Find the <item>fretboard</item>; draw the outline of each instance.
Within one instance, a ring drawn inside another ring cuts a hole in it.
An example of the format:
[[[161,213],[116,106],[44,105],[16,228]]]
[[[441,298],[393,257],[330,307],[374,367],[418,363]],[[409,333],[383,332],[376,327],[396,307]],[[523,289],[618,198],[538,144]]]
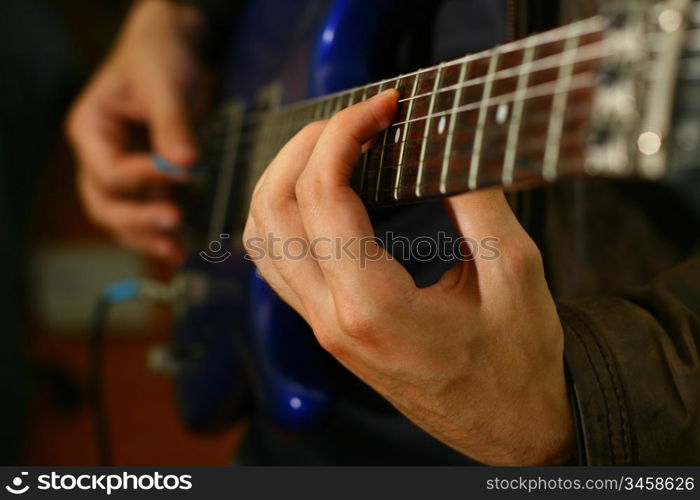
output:
[[[397,88],[400,94],[398,110],[394,122],[362,157],[356,169],[352,184],[367,205],[401,203],[459,193],[490,186],[516,187],[545,181],[582,171],[595,87],[605,51],[603,39],[606,20],[596,17],[476,54],[390,79],[285,107],[262,115],[253,154],[253,170],[259,174],[284,144],[307,123],[332,117],[338,111],[390,88]]]
[[[351,183],[367,205],[390,205],[453,195],[489,186],[517,189],[580,174],[659,179],[666,173],[697,162],[696,149],[687,147],[687,131],[696,129],[696,112],[679,113],[681,121],[676,129],[673,117],[674,100],[679,80],[681,101],[694,103],[695,88],[684,83],[697,80],[697,32],[700,4],[684,0],[606,1],[602,15],[398,77],[263,112],[248,113],[244,104],[235,102],[220,109],[202,136],[205,158],[188,213],[195,236],[203,234],[201,221],[207,221],[208,242],[232,230],[236,242],[245,222],[250,195],[260,175],[284,144],[309,122],[330,118],[337,112],[389,88],[399,89],[400,99],[394,123],[376,139],[358,163]]]

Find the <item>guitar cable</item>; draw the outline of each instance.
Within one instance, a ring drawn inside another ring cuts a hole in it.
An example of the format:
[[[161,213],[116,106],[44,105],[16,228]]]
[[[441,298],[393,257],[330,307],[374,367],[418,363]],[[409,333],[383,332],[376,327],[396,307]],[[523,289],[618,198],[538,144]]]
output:
[[[99,466],[108,466],[112,464],[112,449],[109,431],[109,425],[105,402],[104,365],[104,355],[105,339],[108,315],[112,307],[117,304],[138,299],[149,299],[156,302],[173,304],[186,294],[188,287],[188,282],[182,277],[178,277],[169,284],[147,279],[131,279],[112,283],[105,288],[97,301],[93,313],[89,339],[89,347],[88,351],[89,361],[88,399],[94,415],[95,426],[94,426]]]

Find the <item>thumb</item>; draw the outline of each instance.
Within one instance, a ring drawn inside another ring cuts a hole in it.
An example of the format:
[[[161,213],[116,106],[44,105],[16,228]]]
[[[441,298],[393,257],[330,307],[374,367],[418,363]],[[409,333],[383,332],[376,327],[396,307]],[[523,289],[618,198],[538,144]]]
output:
[[[152,148],[169,162],[176,165],[187,166],[194,164],[198,158],[198,152],[191,128],[189,113],[187,112],[184,92],[180,92],[173,86],[167,85],[150,86],[146,94],[149,113],[147,118],[150,129]]]
[[[520,224],[507,201],[503,192],[499,189],[492,189],[455,196],[447,200],[446,205],[455,227],[463,237],[478,240],[495,237],[505,241],[525,235],[525,231]]]

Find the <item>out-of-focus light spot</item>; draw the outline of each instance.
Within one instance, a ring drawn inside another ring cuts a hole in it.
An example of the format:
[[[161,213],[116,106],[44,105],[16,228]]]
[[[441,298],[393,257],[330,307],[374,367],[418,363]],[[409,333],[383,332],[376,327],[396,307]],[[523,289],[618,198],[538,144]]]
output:
[[[682,26],[683,22],[683,18],[681,14],[677,11],[673,9],[667,9],[662,12],[659,17],[659,24],[661,28],[664,32],[671,33],[675,32]]]
[[[326,28],[323,32],[322,34],[322,38],[325,43],[332,43],[334,39],[335,35],[335,34],[334,30],[330,28]]]
[[[640,135],[638,142],[638,147],[641,153],[645,155],[650,156],[657,154],[661,150],[662,144],[662,139],[660,135],[652,131],[648,131]]]

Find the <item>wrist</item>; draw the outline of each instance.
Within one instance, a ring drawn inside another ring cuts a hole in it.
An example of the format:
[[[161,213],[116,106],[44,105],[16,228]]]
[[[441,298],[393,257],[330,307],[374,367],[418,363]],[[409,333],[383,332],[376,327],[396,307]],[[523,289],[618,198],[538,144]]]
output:
[[[531,417],[523,420],[527,422],[527,429],[524,429],[523,436],[529,436],[529,451],[527,461],[529,465],[562,465],[571,461],[576,455],[576,444],[573,414],[562,363],[561,369],[556,369],[556,375],[548,378],[548,383],[538,391],[539,397],[532,397],[529,404]]]

